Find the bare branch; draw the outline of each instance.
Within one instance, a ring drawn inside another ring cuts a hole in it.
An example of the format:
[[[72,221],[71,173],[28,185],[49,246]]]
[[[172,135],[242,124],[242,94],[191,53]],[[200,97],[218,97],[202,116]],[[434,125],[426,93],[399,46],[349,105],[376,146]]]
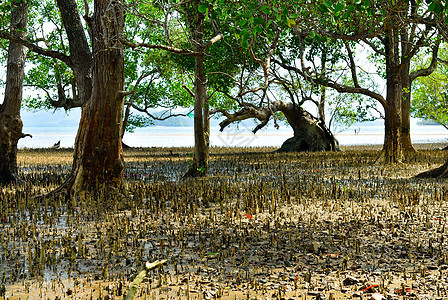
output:
[[[194,98],[195,96],[194,92],[187,86],[184,84],[182,84],[182,87]]]
[[[354,87],[358,88],[360,87],[357,76],[356,67],[354,59],[353,53],[350,46],[347,41],[344,41],[344,45],[345,44],[347,50],[350,63],[350,68]]]
[[[432,59],[430,64],[427,68],[418,70],[415,71],[410,74],[410,78],[411,82],[417,78],[417,77],[430,75],[437,67],[438,62],[438,58],[437,57],[440,44],[439,40],[436,45],[433,48],[432,55]]]
[[[223,38],[223,33],[222,35],[221,33],[217,35],[213,38],[204,46],[204,50],[202,51],[206,52],[210,46],[211,46],[217,42],[221,39]]]
[[[25,39],[20,38],[8,32],[1,30],[0,31],[0,38],[5,39],[19,43],[23,45],[32,51],[38,54],[49,57],[57,59],[62,61],[69,66],[72,67],[72,62],[70,57],[64,54],[57,51],[46,49],[38,46]]]
[[[384,56],[386,55],[385,52],[377,48],[375,44],[374,44],[367,39],[362,39],[363,42],[372,48],[373,51],[379,54]]]
[[[186,49],[182,49],[165,45],[159,45],[144,43],[133,43],[122,38],[120,38],[120,42],[124,45],[125,45],[133,49],[141,47],[145,48],[154,49],[159,49],[168,51],[175,54],[192,56],[197,57],[204,56],[204,52],[196,52]]]
[[[302,70],[285,64],[277,60],[275,61],[284,68],[288,70],[289,69],[294,71],[301,75],[304,79],[324,86],[332,88],[336,90],[341,93],[351,93],[362,94],[366,96],[370,97],[378,101],[383,107],[387,107],[387,103],[383,96],[377,93],[365,88],[348,86],[346,85],[340,84],[333,80],[321,76],[317,77],[312,77],[310,71],[306,69]]]
[[[171,114],[171,113],[167,116],[164,117],[160,117],[164,115],[168,112],[163,112],[161,116],[157,116],[151,113],[150,113],[148,108],[143,109],[134,104],[131,104],[132,108],[140,112],[142,112],[146,114],[151,118],[155,120],[162,121],[166,120],[172,117],[184,116],[188,116],[193,110],[191,110],[187,113],[181,113]]]

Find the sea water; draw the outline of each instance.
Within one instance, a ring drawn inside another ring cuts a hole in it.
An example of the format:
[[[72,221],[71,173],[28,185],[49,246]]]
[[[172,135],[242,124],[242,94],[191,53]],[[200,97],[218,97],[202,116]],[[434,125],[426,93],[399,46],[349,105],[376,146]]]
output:
[[[221,133],[218,126],[211,127],[211,131],[210,142],[211,146],[234,146],[252,147],[267,146],[280,147],[285,140],[293,136],[292,129],[286,126],[281,126],[278,130],[272,127],[260,131],[255,134],[252,133],[253,126],[231,124]],[[193,127],[183,127],[149,126],[150,127],[136,129],[134,133],[126,133],[123,140],[125,144],[134,147],[190,147],[194,145],[194,132]],[[19,148],[46,148],[51,147],[60,140],[61,147],[73,147],[75,142],[77,127],[52,126],[50,127],[24,127],[24,133],[32,134],[32,138],[27,137],[19,140]],[[383,143],[384,139],[384,127],[381,125],[366,125],[360,124],[335,134],[335,135],[341,145],[379,145]],[[441,143],[448,142],[448,131],[443,126],[437,125],[418,125],[414,124],[411,128],[411,138],[413,143]]]

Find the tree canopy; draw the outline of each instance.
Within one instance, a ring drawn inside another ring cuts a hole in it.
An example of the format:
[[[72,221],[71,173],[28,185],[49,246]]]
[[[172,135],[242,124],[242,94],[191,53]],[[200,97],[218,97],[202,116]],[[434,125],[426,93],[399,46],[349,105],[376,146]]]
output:
[[[431,83],[431,77],[441,82],[440,72],[428,77],[437,67],[439,44],[447,38],[446,5],[445,1],[373,1],[365,0],[343,1],[336,0],[314,1],[198,1],[162,1],[134,0],[111,2],[117,11],[111,16],[98,1],[46,0],[29,2],[29,17],[28,28],[22,38],[9,31],[13,1],[3,1],[0,16],[0,40],[4,58],[9,41],[18,43],[28,48],[25,87],[39,91],[24,101],[25,106],[32,109],[87,107],[92,98],[105,96],[97,94],[100,84],[94,85],[101,68],[123,68],[123,88],[116,86],[121,104],[113,107],[118,110],[122,105],[122,120],[115,125],[120,131],[150,124],[152,120],[162,120],[177,114],[176,108],[186,108],[184,115],[194,110],[196,145],[203,150],[194,154],[201,162],[193,170],[206,169],[210,112],[224,115],[226,120],[221,126],[247,118],[257,118],[260,122],[254,131],[277,119],[280,108],[302,114],[305,101],[315,104],[318,113],[310,119],[325,127],[323,135],[332,135],[327,128],[337,122],[349,125],[354,122],[381,117],[385,118],[385,135],[384,148],[386,161],[401,161],[403,151],[411,149],[409,134],[410,108],[418,116],[440,113],[439,120],[445,115],[444,100]],[[114,66],[97,66],[99,51],[112,51],[121,50]],[[97,43],[107,32],[115,32],[110,38],[116,43],[102,50]],[[431,60],[418,68],[414,61],[423,51]],[[115,20],[104,25],[106,18],[126,15],[122,24]],[[368,64],[377,66],[374,76],[363,65]],[[431,91],[430,99],[423,99],[421,90]],[[103,26],[106,31],[102,33],[94,31]],[[104,13],[101,19],[95,19],[99,12]],[[411,103],[412,93],[417,98]],[[164,109],[157,113],[153,109]]]

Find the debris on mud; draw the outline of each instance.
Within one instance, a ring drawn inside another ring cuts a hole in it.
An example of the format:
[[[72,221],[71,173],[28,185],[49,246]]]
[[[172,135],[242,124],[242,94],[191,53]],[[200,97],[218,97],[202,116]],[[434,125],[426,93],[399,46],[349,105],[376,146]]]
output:
[[[422,149],[404,164],[388,166],[377,162],[378,150],[347,148],[337,153],[272,153],[272,148],[211,148],[210,177],[198,179],[181,179],[189,163],[191,148],[173,148],[130,149],[126,151],[126,197],[112,198],[72,199],[60,196],[38,200],[34,196],[53,189],[63,182],[70,169],[72,152],[68,150],[20,150],[19,155],[24,185],[0,187],[0,297],[10,299],[123,299],[136,275],[143,269],[146,262],[167,259],[167,265],[149,274],[141,284],[135,299],[441,299],[448,297],[447,197],[448,187],[445,180],[425,180],[411,178],[415,174],[443,163],[446,155],[435,146],[428,150]]]

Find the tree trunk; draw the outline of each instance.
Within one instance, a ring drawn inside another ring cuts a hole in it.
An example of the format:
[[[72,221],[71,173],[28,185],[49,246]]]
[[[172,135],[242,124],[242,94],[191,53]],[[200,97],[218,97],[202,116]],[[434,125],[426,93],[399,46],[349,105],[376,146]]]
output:
[[[384,144],[383,148],[385,153],[385,163],[394,163],[401,162],[403,157],[401,134],[401,111],[395,106],[390,105],[386,108],[385,117],[385,135]]]
[[[208,116],[204,116],[204,107],[205,99],[207,96],[207,92],[203,57],[197,57],[195,60],[196,67],[195,76],[195,93],[194,116],[194,136],[195,140],[193,161],[188,172],[187,172],[186,176],[205,176],[208,171],[208,150],[207,139],[205,129],[205,122],[208,121]]]
[[[324,123],[299,107],[291,103],[287,103],[281,110],[294,132],[294,136],[283,143],[281,147],[277,152],[291,152],[314,151],[340,151],[338,142],[331,132],[327,129]]]
[[[5,93],[3,104],[0,105],[0,183],[4,184],[21,182],[18,175],[17,158],[17,148],[18,140],[25,136],[22,132],[22,122],[20,114],[24,73],[24,69],[26,58],[26,48],[20,44],[10,41],[8,49],[7,70]],[[28,2],[20,0],[13,0],[11,4],[11,26],[10,24],[11,33],[21,38],[25,39],[28,13]]]
[[[83,107],[80,123],[76,139],[73,167],[73,173],[71,190],[78,194],[84,191],[95,191],[105,187],[110,190],[114,190],[122,186],[124,165],[121,137],[122,120],[124,104],[124,55],[123,48],[118,39],[123,30],[124,24],[124,5],[122,1],[110,0],[106,1],[98,0],[94,3],[95,13],[92,22],[92,28],[94,60],[92,98]]]
[[[207,89],[207,82],[204,63],[204,56],[195,57],[195,85],[194,94],[195,98],[194,109],[194,136],[195,140],[193,161],[188,171],[184,176],[205,176],[208,172],[208,157],[209,155],[208,138],[206,130],[208,130],[208,112]],[[190,14],[189,19],[191,36],[193,37],[194,51],[197,52],[203,52],[204,42],[203,38],[204,32],[204,24],[205,15],[197,11],[197,6],[201,3],[197,1],[193,7],[192,11],[186,11],[187,14]]]
[[[400,64],[399,45],[399,35],[397,29],[394,28],[386,31],[385,46],[386,60],[387,92],[385,110],[385,135],[383,148],[386,163],[394,163],[401,162],[403,157],[402,140],[402,83],[401,74],[399,71]]]
[[[411,94],[410,90],[412,86],[409,84],[404,88],[402,104],[402,145],[405,155],[414,154],[417,150],[413,147],[410,135],[410,120],[411,98]]]
[[[326,122],[325,112],[326,94],[326,89],[327,89],[324,85],[320,85],[320,100],[318,104],[318,117],[321,121],[321,122],[325,124]],[[321,69],[321,73],[324,77],[327,70],[326,68],[327,56],[327,48],[325,47],[322,51],[321,62],[322,67]]]
[[[414,154],[416,151],[412,144],[410,134],[410,120],[411,98],[411,87],[412,83],[410,73],[410,60],[407,59],[407,55],[409,55],[409,39],[408,28],[404,27],[401,31],[401,53],[403,66],[401,70],[402,90],[401,117],[402,115],[402,126],[401,141],[404,153],[407,155],[410,154]]]
[[[73,72],[75,84],[73,99],[67,99],[61,86],[60,88],[58,101],[53,103],[54,106],[68,109],[72,107],[80,107],[90,99],[92,92],[92,78],[93,58],[81,20],[77,7],[77,4],[75,0],[56,0],[60,13],[63,24],[69,43],[71,68]]]
[[[206,148],[207,153],[210,146],[210,110],[208,97],[207,92],[205,96],[205,101],[203,111],[204,131]]]
[[[402,91],[400,82],[392,79],[388,79],[387,96],[386,100],[387,104],[385,108],[385,135],[383,149],[385,157],[385,164],[401,162],[403,158],[402,139],[402,119],[401,115],[402,111],[401,105],[402,97]]]

